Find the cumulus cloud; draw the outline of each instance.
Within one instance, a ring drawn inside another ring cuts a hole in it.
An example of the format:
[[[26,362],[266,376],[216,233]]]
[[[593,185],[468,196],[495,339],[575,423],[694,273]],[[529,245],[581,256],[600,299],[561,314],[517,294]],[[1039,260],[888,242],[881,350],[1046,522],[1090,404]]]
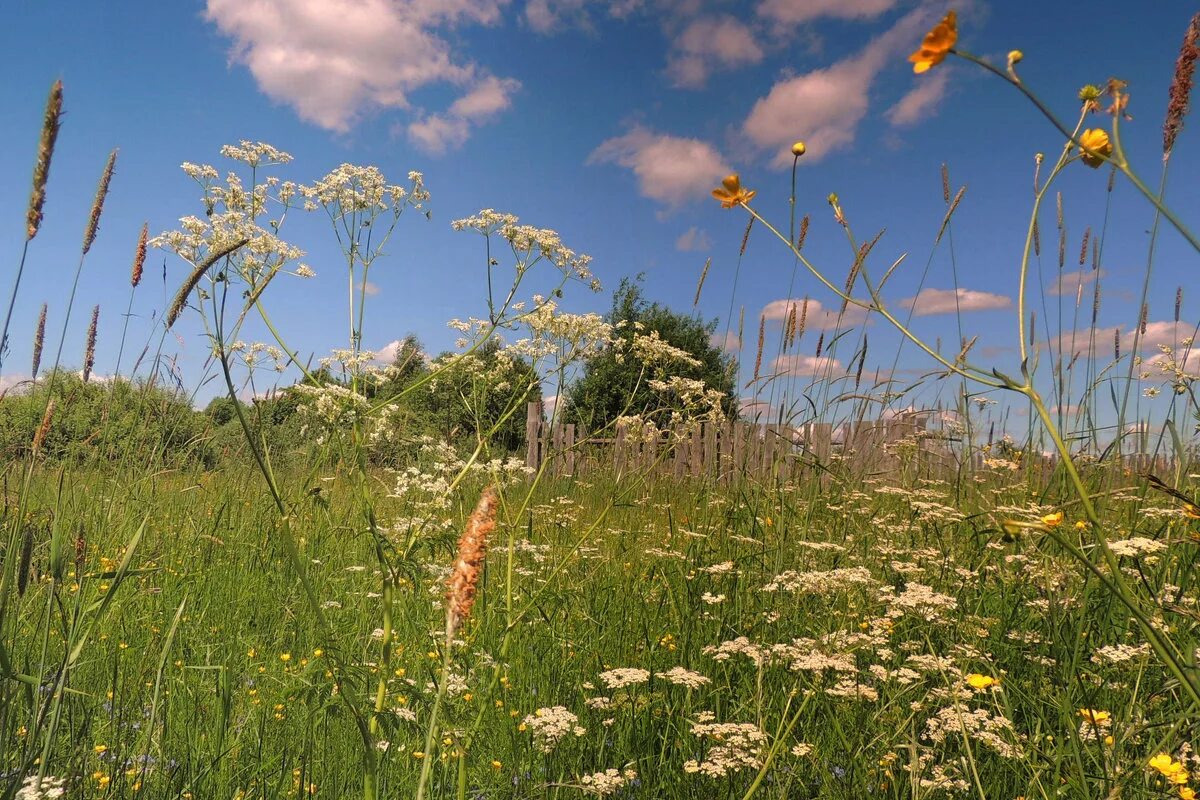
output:
[[[634,126],[628,133],[602,142],[588,157],[587,164],[616,163],[633,171],[638,180],[639,190],[642,195],[671,207],[676,207],[691,200],[707,197],[709,193],[731,169],[719,151],[710,144],[698,139],[661,134],[641,126]]]
[[[727,353],[736,354],[740,352],[742,348],[742,343],[736,332],[732,331],[723,333],[718,332],[714,333],[710,336],[710,344],[715,347]]]
[[[935,114],[946,93],[950,71],[940,70],[929,77],[919,76],[916,86],[887,111],[885,115],[888,122],[897,127],[905,127],[913,125]]]
[[[711,71],[716,68],[732,68],[759,63],[765,56],[751,28],[729,15],[699,17],[689,22],[674,39],[667,63],[667,72],[677,87],[698,88],[704,85]]]
[[[450,111],[426,117],[413,139],[428,147],[445,147],[465,139],[464,124],[479,121],[495,111],[483,113],[489,103],[479,92],[512,91],[512,82],[487,76],[474,64],[457,56],[441,33],[464,24],[490,25],[499,21],[504,0],[207,0],[206,18],[233,41],[230,59],[247,67],[263,93],[293,108],[302,119],[331,130],[345,133],[362,114],[379,109],[409,109],[411,92],[437,83],[469,88]]]
[[[711,239],[705,230],[693,226],[679,236],[675,243],[675,248],[680,251],[685,252],[697,252],[706,251],[710,249],[712,245]]]
[[[931,12],[923,7],[907,14],[888,30],[874,39],[859,53],[824,68],[780,80],[771,89],[766,96],[758,100],[741,127],[749,141],[763,150],[776,153],[773,162],[777,167],[791,166],[793,159],[789,147],[796,140],[804,140],[808,145],[808,155],[800,163],[814,163],[853,143],[859,126],[868,111],[870,87],[882,69],[917,40],[931,20]]]
[[[779,356],[771,361],[772,369],[776,374],[784,374],[799,377],[812,377],[828,373],[835,374],[842,372],[844,368],[840,360],[826,356],[816,357],[817,356],[795,354]]]
[[[860,306],[848,305],[843,313],[839,314],[840,302],[836,308],[825,308],[821,302],[813,299],[808,300],[806,310],[804,299],[778,299],[769,303],[763,309],[762,314],[769,320],[785,321],[790,314],[792,306],[796,308],[797,320],[804,319],[805,329],[827,330],[839,327],[844,329],[858,326],[868,320],[868,311]]]
[[[620,19],[628,16],[643,6],[643,0],[605,0],[601,3],[597,0],[528,0],[525,6],[525,20],[532,29],[539,33],[551,33],[567,27],[591,28],[590,6],[599,6],[604,9],[609,17]]]
[[[1009,296],[982,291],[961,288],[957,289],[922,289],[916,296],[899,300],[899,305],[911,309],[915,316],[924,316],[986,310],[1004,309],[1012,307],[1012,300]]]
[[[1079,295],[1082,289],[1089,287],[1108,273],[1103,269],[1095,270],[1089,268],[1060,273],[1056,280],[1048,287],[1047,292],[1049,296],[1067,296],[1074,297]]]
[[[489,76],[481,81],[466,94],[455,101],[446,112],[433,114],[413,121],[408,127],[409,139],[420,149],[432,155],[439,155],[459,147],[468,139],[472,125],[483,123],[511,105],[511,97],[520,87],[519,81]]]
[[[807,23],[823,17],[857,20],[863,20],[875,17],[890,9],[896,4],[896,0],[764,0],[757,6],[757,14],[779,23],[792,24]]]

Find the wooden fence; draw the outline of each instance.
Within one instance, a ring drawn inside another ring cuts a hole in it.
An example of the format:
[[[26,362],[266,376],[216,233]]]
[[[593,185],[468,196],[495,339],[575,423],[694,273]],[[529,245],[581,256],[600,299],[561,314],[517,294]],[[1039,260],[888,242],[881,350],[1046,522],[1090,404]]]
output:
[[[885,474],[904,468],[924,477],[944,477],[963,466],[961,441],[929,424],[934,411],[909,411],[881,420],[854,420],[839,424],[812,422],[795,426],[744,421],[697,425],[689,430],[669,431],[648,441],[619,428],[610,436],[590,436],[575,424],[545,421],[542,405],[533,401],[527,407],[527,466],[558,476],[585,475],[608,468],[619,473],[649,470],[679,478],[700,476],[727,482],[736,476],[795,478],[804,470],[824,470],[834,463],[856,475]],[[1174,468],[1174,458],[1142,452],[1123,455],[1123,464],[1131,470],[1164,473]],[[1025,466],[1049,475],[1057,465],[1057,456],[1037,454],[1024,460]],[[986,455],[976,450],[971,456],[974,468],[983,468]]]

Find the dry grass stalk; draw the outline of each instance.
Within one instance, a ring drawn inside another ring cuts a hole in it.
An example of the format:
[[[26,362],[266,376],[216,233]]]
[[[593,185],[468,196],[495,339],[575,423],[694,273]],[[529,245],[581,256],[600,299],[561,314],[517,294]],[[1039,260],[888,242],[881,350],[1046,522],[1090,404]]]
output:
[[[118,151],[114,149],[110,154],[98,185],[83,238],[82,253],[86,254],[94,242],[103,208],[110,186]]]
[[[46,406],[42,420],[35,434],[32,444],[32,453],[35,457],[40,451],[44,443],[52,422],[56,407],[56,400],[52,397]]]
[[[35,336],[33,344],[32,365],[31,377],[36,379],[39,370],[43,348],[45,335],[45,329],[48,307],[47,303],[43,303],[39,316],[35,332]]]
[[[193,269],[175,297],[168,311],[166,320],[167,328],[172,327],[185,306],[190,295],[209,268],[219,260],[231,254],[248,243],[249,239],[244,238],[214,251]]]
[[[1088,246],[1091,234],[1090,225],[1085,231],[1082,242],[1079,258],[1079,265],[1082,266],[1086,263],[1088,251]]]
[[[803,337],[805,331],[809,304],[809,299],[806,295],[802,302],[800,316],[797,324],[796,339],[797,341]]]
[[[147,252],[148,232],[148,223],[144,223],[139,238],[132,267],[130,280],[132,288],[136,288],[139,284],[143,275],[144,264]]]
[[[819,336],[815,352],[815,358],[820,359],[823,349],[824,345],[824,341],[825,335],[823,330]]]
[[[33,239],[37,234],[43,219],[43,210],[45,199],[45,190],[56,140],[60,128],[63,97],[63,83],[59,79],[52,87],[47,102],[32,182],[32,189],[27,214],[27,241]]]
[[[1184,38],[1177,61],[1169,92],[1169,102],[1163,130],[1163,146],[1164,160],[1169,158],[1188,111],[1196,63],[1200,55],[1200,12],[1192,17]]]
[[[1182,301],[1183,297],[1183,286],[1177,287],[1174,310],[1174,320],[1177,324],[1180,321]]]
[[[495,528],[498,508],[498,496],[493,486],[484,490],[459,539],[456,557],[452,572],[447,582],[448,590],[447,597],[448,605],[447,628],[448,636],[452,637],[469,615],[474,604],[490,537]]]
[[[82,377],[83,382],[87,384],[94,366],[96,341],[98,321],[100,306],[96,305],[93,310],[87,336]]]
[[[785,350],[790,348],[795,339],[797,324],[797,315],[798,311],[796,303],[789,304],[789,311],[785,328],[784,345]]]
[[[948,208],[943,220],[935,241],[935,245],[940,242],[950,222],[952,217],[964,196],[966,187],[964,186],[958,190]]]
[[[948,204],[950,203],[950,183],[948,167],[944,162],[941,166],[941,177],[944,202]]]
[[[1114,329],[1114,360],[1119,361],[1121,357],[1120,340],[1120,331],[1118,327],[1117,329]]]
[[[800,230],[795,245],[795,249],[798,251],[802,250],[808,233],[810,222],[810,217],[806,214],[802,219],[800,225]]]
[[[755,382],[759,379],[765,340],[765,314],[760,316],[760,322],[758,334],[757,348],[753,376]]]
[[[741,244],[739,250],[739,257],[744,256],[752,228],[755,221],[755,219],[752,215],[749,220],[741,241]]]
[[[855,377],[855,390],[857,391],[860,386],[867,353],[868,342],[866,334],[864,332],[863,345],[856,372]]]
[[[1143,303],[1141,307],[1138,326],[1140,334],[1144,336],[1146,334],[1148,322],[1148,304]]]
[[[696,288],[693,306],[697,307],[701,295],[701,291],[711,264],[712,259],[710,256],[706,261],[704,266]]]

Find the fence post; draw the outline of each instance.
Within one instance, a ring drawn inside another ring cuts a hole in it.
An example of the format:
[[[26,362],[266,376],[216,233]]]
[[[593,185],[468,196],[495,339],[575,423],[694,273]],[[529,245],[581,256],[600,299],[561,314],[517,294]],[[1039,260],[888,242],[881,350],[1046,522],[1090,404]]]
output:
[[[530,401],[527,405],[527,414],[526,433],[527,443],[526,466],[535,470],[540,468],[541,456],[539,449],[539,442],[541,434],[542,420],[542,405],[540,401]]]

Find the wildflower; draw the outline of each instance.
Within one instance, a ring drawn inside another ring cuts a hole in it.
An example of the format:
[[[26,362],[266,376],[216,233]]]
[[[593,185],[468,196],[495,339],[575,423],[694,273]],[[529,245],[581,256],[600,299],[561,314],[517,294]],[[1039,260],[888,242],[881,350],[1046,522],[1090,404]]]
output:
[[[966,676],[965,681],[973,688],[979,690],[984,690],[999,685],[1000,680],[996,678],[978,673],[973,673]]]
[[[756,191],[744,189],[740,182],[740,176],[736,174],[731,174],[722,181],[722,186],[712,190],[712,196],[719,201],[723,209],[730,209],[740,204],[745,205],[756,195]]]
[[[1099,129],[1087,129],[1079,138],[1081,149],[1080,159],[1087,165],[1093,168],[1098,168],[1113,153],[1113,146],[1106,131]]]
[[[798,158],[806,153],[806,144],[802,141],[797,141],[792,145],[791,150],[792,154]]]
[[[913,71],[918,74],[923,73],[942,62],[954,46],[957,40],[956,15],[954,11],[950,11],[934,28],[925,35],[921,47],[907,58],[914,64]]]
[[[1111,720],[1111,716],[1110,712],[1097,710],[1085,709],[1079,709],[1079,715],[1083,718],[1085,722],[1098,726],[1102,726]]]
[[[1064,519],[1064,514],[1061,510],[1041,517],[1042,524],[1049,528],[1054,528],[1060,526]]]
[[[24,779],[22,788],[18,790],[15,796],[15,800],[48,800],[63,797],[66,791],[65,789],[66,779],[49,776],[39,779],[37,774],[31,774]]]

